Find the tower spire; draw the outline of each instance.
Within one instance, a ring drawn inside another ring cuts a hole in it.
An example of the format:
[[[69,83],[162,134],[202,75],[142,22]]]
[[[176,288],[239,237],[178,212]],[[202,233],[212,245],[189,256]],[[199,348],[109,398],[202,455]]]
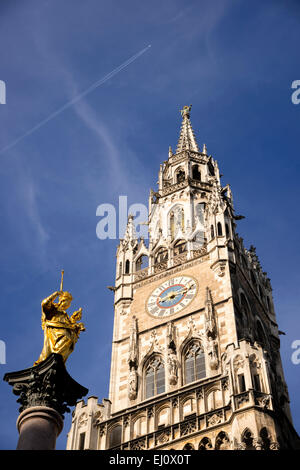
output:
[[[181,109],[181,114],[183,119],[180,132],[176,153],[186,150],[190,150],[194,151],[199,152],[199,150],[192,127],[190,119],[190,113],[192,105],[188,106],[184,106],[182,110]]]
[[[135,241],[137,240],[137,236],[134,223],[134,216],[131,214],[128,215],[128,220],[125,234],[124,239],[125,242],[130,242]]]

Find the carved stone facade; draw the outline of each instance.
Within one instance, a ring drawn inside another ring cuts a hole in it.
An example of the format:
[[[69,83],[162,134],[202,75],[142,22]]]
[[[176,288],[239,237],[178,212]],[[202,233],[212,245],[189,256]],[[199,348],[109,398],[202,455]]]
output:
[[[274,309],[270,281],[262,270],[254,246],[247,251],[236,231],[236,221],[242,217],[235,214],[230,186],[222,187],[217,163],[207,152],[206,145],[200,152],[190,121],[190,106],[182,109],[182,125],[176,153],[170,148],[168,159],[160,167],[157,192],[151,190],[149,200],[149,242],[136,237],[133,218],[129,215],[126,233],[117,250],[117,264],[114,297],[115,312],[109,398],[100,405],[94,397],[77,404],[67,445],[68,449],[187,449],[204,450],[297,448],[299,439],[293,427],[289,407],[289,399],[280,359],[278,331]]]

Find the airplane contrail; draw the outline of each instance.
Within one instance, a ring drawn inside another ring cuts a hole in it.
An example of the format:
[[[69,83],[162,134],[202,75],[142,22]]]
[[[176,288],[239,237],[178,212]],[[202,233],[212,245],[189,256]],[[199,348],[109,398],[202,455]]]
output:
[[[131,57],[126,61],[116,68],[110,72],[102,78],[91,85],[85,90],[52,113],[46,118],[41,121],[36,125],[9,144],[0,150],[0,154],[4,153],[4,152],[13,147],[22,140],[32,134],[44,125],[74,104],[75,103],[111,78],[121,71],[133,62],[148,50],[152,45],[148,45],[148,46],[137,53]]]

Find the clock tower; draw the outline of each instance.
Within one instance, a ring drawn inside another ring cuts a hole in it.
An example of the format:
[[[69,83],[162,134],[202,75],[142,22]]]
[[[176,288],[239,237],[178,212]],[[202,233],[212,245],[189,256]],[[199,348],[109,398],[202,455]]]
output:
[[[96,397],[89,397],[86,404],[82,400],[76,405],[67,444],[68,449],[111,449],[136,450],[159,449],[163,450],[262,449],[297,448],[299,441],[291,419],[288,392],[283,373],[279,349],[280,345],[269,277],[262,269],[254,247],[246,248],[236,231],[237,221],[242,217],[235,214],[230,186],[221,186],[218,164],[208,152],[205,144],[199,149],[190,120],[191,105],[181,109],[182,123],[176,153],[169,148],[168,159],[160,165],[157,191],[151,190],[149,198],[148,240],[137,238],[133,216],[129,215],[125,234],[117,249],[116,278],[114,289],[114,307],[115,311],[111,363],[109,398],[99,403]]]

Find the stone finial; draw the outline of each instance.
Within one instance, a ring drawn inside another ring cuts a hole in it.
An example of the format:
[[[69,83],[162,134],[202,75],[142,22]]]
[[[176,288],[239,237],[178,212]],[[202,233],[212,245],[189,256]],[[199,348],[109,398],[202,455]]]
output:
[[[181,114],[183,119],[179,138],[176,153],[186,150],[190,150],[192,151],[199,152],[199,150],[192,127],[190,120],[191,104],[190,106],[184,106],[182,110],[181,109]]]
[[[124,239],[125,244],[127,242],[135,241],[137,240],[137,236],[135,228],[134,220],[134,216],[131,214],[128,215],[128,220],[125,234]]]

